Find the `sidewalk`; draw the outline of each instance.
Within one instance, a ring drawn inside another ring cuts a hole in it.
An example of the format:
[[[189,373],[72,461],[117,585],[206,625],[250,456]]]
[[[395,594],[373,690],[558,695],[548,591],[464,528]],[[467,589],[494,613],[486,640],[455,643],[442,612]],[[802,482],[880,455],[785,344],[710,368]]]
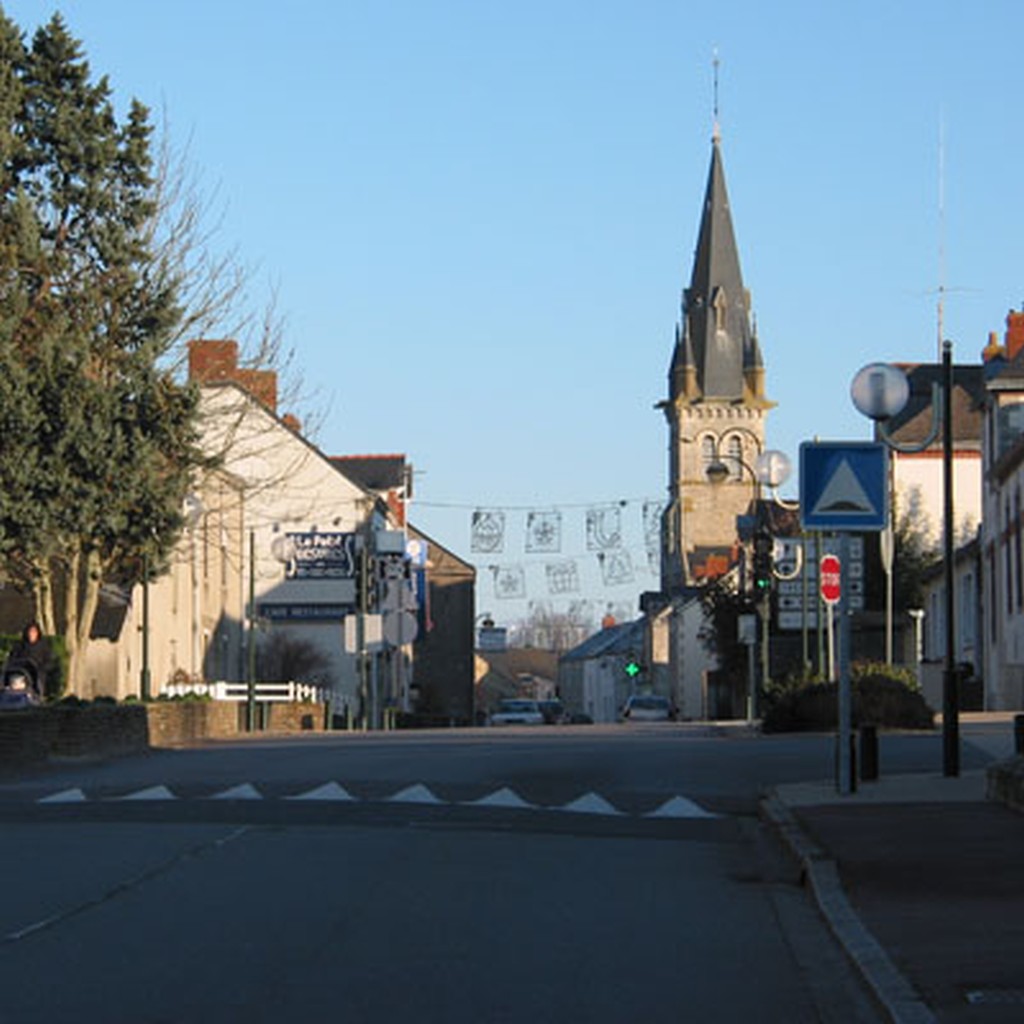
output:
[[[801,863],[806,881],[830,927],[864,977],[888,1019],[905,1024],[932,1022],[1024,1022],[1024,813],[986,799],[986,771],[970,771],[949,779],[940,774],[890,776],[859,784],[856,794],[838,796],[833,780],[780,786],[763,800],[761,812],[775,824]]]

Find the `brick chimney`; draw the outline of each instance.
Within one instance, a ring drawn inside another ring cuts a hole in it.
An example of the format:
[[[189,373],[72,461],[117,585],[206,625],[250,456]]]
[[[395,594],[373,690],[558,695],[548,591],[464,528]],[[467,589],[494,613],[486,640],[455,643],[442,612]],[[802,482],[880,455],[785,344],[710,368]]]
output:
[[[277,401],[277,376],[275,371],[244,368],[238,366],[239,347],[235,340],[196,339],[188,343],[189,380],[201,384],[231,381],[245,389],[249,394],[272,412],[276,413]]]
[[[1006,319],[1006,332],[1005,337],[1006,357],[1008,361],[1013,361],[1024,347],[1024,312],[1009,310]]]

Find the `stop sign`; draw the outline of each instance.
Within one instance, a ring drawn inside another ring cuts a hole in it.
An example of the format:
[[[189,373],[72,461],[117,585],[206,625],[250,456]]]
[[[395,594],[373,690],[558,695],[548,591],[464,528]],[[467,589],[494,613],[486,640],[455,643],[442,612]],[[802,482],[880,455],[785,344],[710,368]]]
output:
[[[820,591],[821,597],[827,604],[834,604],[839,601],[841,594],[841,566],[840,559],[834,555],[824,555],[820,561]]]

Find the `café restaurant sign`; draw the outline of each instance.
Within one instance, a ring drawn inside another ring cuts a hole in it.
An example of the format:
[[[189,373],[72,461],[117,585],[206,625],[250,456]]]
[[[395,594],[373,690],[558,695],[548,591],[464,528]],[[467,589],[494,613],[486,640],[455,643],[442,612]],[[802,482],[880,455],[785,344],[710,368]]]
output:
[[[310,532],[306,533],[290,533],[285,535],[286,576],[290,579],[354,579],[357,572],[357,534],[336,532]]]

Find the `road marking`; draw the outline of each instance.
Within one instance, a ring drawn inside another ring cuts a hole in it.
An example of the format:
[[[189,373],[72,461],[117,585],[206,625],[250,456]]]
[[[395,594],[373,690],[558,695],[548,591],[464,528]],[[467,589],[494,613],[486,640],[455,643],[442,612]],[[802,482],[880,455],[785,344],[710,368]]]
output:
[[[331,781],[304,793],[285,797],[286,800],[332,801],[354,801],[355,799],[345,788],[336,782]]]
[[[714,818],[718,816],[707,811],[693,801],[681,796],[675,796],[664,803],[657,809],[644,816],[648,818]]]
[[[510,808],[537,809],[537,805],[529,803],[508,787],[504,787],[476,800],[464,802],[468,806],[488,806]]]
[[[425,804],[439,804],[443,802],[427,787],[422,784],[415,784],[402,790],[388,798],[388,802],[418,803]]]
[[[567,804],[557,809],[570,812],[606,815],[620,815],[624,814],[596,793],[590,792]]]
[[[156,785],[115,799],[123,801],[146,801],[173,800],[177,799],[173,793],[165,786],[161,785]]]
[[[244,783],[213,795],[207,799],[237,800],[262,800],[263,796],[255,787],[248,783]]]
[[[88,799],[82,790],[78,788],[71,788],[40,799],[38,803],[66,803],[83,802]]]
[[[504,786],[476,799],[459,801],[440,799],[426,784],[419,783],[408,786],[383,799],[383,802],[428,805],[467,806],[554,811],[611,816],[629,816],[653,819],[712,819],[719,816],[686,797],[678,795],[667,800],[654,810],[642,815],[623,812],[598,793],[589,792],[564,805],[550,806],[529,802],[508,786]],[[330,781],[300,793],[283,796],[278,799],[293,801],[371,803],[375,801],[353,796],[341,783]],[[166,801],[179,799],[166,785],[155,785],[118,797],[94,798],[118,801]],[[261,801],[267,799],[252,783],[243,783],[198,799]],[[68,788],[37,799],[37,804],[67,804],[88,802],[92,799],[81,788]]]

